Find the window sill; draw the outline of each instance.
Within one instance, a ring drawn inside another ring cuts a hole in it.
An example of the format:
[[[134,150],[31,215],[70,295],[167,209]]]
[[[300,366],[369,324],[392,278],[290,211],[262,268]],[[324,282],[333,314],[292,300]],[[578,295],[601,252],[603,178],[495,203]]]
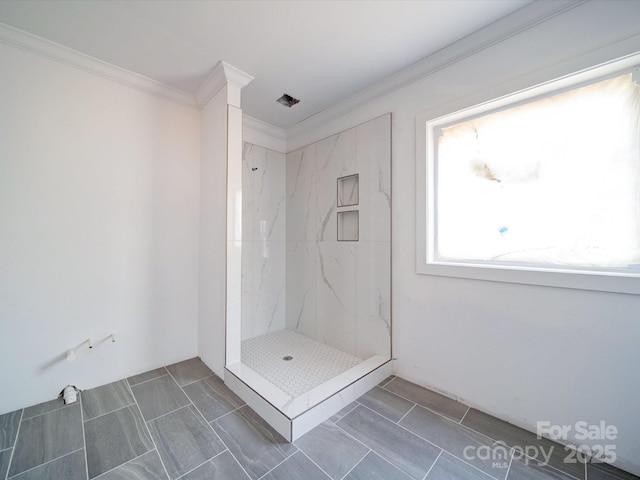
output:
[[[577,270],[553,268],[539,268],[527,266],[507,266],[461,263],[446,262],[427,262],[418,265],[417,272],[421,274],[491,281],[586,290],[610,292],[629,294],[640,294],[640,274],[630,273],[605,272],[590,270]]]

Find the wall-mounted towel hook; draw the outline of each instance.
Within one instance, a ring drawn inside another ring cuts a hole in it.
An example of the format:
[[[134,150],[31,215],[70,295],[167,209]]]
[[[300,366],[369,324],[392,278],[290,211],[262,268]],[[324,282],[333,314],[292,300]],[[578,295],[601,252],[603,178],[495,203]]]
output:
[[[90,349],[94,348],[93,347],[92,341],[90,337],[87,341],[89,348]]]
[[[116,339],[115,341],[115,334],[111,334],[111,339],[112,343],[115,343]]]

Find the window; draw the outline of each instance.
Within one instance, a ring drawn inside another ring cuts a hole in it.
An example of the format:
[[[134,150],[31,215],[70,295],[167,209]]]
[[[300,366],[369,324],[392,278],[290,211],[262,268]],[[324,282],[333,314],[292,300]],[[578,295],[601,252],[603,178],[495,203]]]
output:
[[[418,271],[422,273],[631,293],[640,293],[640,89],[637,70],[628,59],[562,79],[461,111],[436,118],[419,117],[417,125],[418,139],[418,204]]]

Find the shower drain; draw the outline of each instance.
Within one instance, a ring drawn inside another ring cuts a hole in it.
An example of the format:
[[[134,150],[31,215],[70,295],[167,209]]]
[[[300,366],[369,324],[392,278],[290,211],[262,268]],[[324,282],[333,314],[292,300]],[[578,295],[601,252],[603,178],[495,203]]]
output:
[[[293,356],[288,355],[283,357],[282,356],[282,360],[287,361],[289,361],[293,359]]]

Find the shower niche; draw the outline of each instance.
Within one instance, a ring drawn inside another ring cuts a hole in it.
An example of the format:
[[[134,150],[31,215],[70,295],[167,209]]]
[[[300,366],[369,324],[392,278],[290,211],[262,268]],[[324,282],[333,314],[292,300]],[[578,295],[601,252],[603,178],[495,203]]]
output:
[[[247,143],[243,144],[242,167],[228,165],[228,209],[227,284],[227,325],[225,383],[288,441],[293,441],[347,405],[391,374],[391,114],[387,114],[287,154],[280,153]]]

